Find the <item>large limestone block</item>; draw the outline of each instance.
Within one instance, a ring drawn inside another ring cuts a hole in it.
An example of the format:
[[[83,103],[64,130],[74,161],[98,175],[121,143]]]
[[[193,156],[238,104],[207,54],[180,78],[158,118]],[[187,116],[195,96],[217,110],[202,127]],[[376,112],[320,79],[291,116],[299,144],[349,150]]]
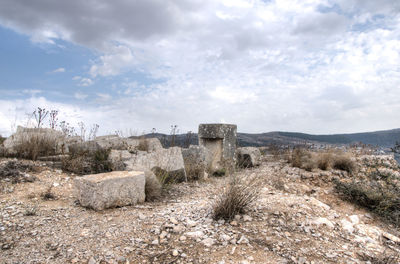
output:
[[[190,145],[188,149],[182,149],[182,154],[187,175],[188,179],[194,180],[207,178],[207,171],[212,161],[212,153],[208,149],[203,146],[194,145]]]
[[[158,174],[162,172],[168,173],[176,181],[182,181],[186,180],[186,176],[185,167],[182,154],[181,148],[177,147],[173,147],[168,149],[161,149],[157,151],[149,153],[144,151],[139,151],[135,153],[131,153],[128,151],[124,151],[112,150],[109,156],[109,160],[112,164],[113,169],[134,170],[151,170]]]
[[[143,150],[149,152],[153,152],[162,149],[162,146],[160,142],[157,138],[123,138],[116,135],[105,136],[97,137],[94,141],[98,144],[103,148],[106,149],[123,150],[127,150],[131,152],[134,152],[139,150]]]
[[[95,210],[101,210],[118,206],[135,205],[133,204],[144,202],[145,198],[145,175],[143,171],[117,171],[113,172],[89,175],[80,178],[76,178],[74,183],[76,191],[77,198],[82,206],[94,209]]]
[[[237,156],[237,164],[241,167],[246,167],[244,168],[252,167],[260,165],[261,161],[261,153],[259,149],[255,147],[241,147],[236,150]]]

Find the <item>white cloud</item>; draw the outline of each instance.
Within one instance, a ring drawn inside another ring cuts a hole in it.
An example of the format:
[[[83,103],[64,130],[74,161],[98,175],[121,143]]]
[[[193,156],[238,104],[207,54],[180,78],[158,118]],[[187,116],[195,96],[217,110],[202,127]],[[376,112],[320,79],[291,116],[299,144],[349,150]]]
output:
[[[90,86],[94,84],[94,81],[92,79],[79,76],[75,76],[71,79],[78,82],[77,86],[81,86],[85,87]]]
[[[61,67],[62,68],[58,68],[52,71],[52,73],[62,73],[66,71],[66,69]]]

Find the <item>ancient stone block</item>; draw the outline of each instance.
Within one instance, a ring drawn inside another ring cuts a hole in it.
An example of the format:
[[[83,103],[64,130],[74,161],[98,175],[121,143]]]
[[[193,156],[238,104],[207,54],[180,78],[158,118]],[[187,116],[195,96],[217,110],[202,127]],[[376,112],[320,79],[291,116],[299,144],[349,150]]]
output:
[[[208,168],[212,171],[215,171],[219,169],[224,166],[222,163],[234,163],[235,159],[236,144],[237,136],[237,126],[230,124],[200,124],[198,133],[199,141],[199,145],[203,146],[209,150],[212,154],[212,158]]]
[[[127,151],[112,150],[109,156],[109,160],[111,161],[113,169],[128,170],[151,170],[156,173],[156,175],[163,172],[174,178],[174,181],[184,181],[187,179],[185,169],[181,148],[177,147],[173,147],[168,149],[162,149],[150,153],[143,151],[138,151],[135,153],[131,153]]]
[[[117,171],[113,172],[89,175],[75,179],[75,186],[77,198],[82,206],[94,209],[95,210],[101,210],[118,206],[122,206],[133,205],[137,203],[144,202],[145,198],[145,175],[143,171]]]
[[[241,147],[236,150],[237,156],[237,165],[241,167],[246,168],[252,167],[260,165],[261,157],[261,153],[259,149],[255,147]]]
[[[189,148],[182,149],[182,154],[184,162],[186,173],[189,180],[194,180],[203,179],[207,178],[207,172],[208,166],[211,162],[212,156],[210,151],[206,147],[202,146],[194,145],[190,145]]]

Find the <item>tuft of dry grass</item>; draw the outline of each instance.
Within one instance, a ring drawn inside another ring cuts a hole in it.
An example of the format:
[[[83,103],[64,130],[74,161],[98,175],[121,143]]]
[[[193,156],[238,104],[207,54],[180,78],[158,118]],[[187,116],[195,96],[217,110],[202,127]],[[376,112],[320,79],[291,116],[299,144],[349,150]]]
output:
[[[45,135],[31,135],[26,137],[23,137],[21,141],[15,148],[17,154],[15,155],[19,158],[29,159],[33,160],[37,160],[38,157],[43,156],[49,156],[57,154],[56,153],[57,140],[53,137],[49,137]]]
[[[333,168],[336,169],[346,171],[350,173],[354,173],[356,169],[356,164],[349,154],[342,154],[344,153],[333,156]]]
[[[46,191],[41,194],[42,199],[47,201],[50,200],[55,200],[57,199],[56,195],[52,192],[52,186],[51,186],[47,188]]]
[[[218,196],[213,205],[213,217],[215,220],[222,219],[229,220],[233,219],[235,215],[239,214],[243,214],[258,198],[260,193],[261,188],[259,182],[256,178],[244,178],[237,175],[232,175],[230,178],[229,183],[227,187],[219,197]]]
[[[317,156],[316,163],[317,167],[322,170],[327,170],[331,168],[332,167],[333,159],[333,154],[330,152],[324,152],[326,153],[322,153]]]
[[[145,200],[149,202],[149,201],[153,201],[159,199],[161,196],[162,190],[162,186],[160,182],[157,178],[153,172],[149,171],[145,171],[145,196],[146,196]]]

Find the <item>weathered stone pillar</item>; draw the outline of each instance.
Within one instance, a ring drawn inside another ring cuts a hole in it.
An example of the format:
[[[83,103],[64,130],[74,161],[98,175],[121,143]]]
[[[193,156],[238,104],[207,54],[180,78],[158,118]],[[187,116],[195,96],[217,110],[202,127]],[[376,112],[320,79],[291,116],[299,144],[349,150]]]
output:
[[[204,147],[208,149],[211,153],[212,157],[209,166],[209,171],[214,172],[223,169],[230,165],[235,164],[235,157],[237,134],[237,126],[232,124],[200,124],[198,132],[199,141],[199,145]]]

